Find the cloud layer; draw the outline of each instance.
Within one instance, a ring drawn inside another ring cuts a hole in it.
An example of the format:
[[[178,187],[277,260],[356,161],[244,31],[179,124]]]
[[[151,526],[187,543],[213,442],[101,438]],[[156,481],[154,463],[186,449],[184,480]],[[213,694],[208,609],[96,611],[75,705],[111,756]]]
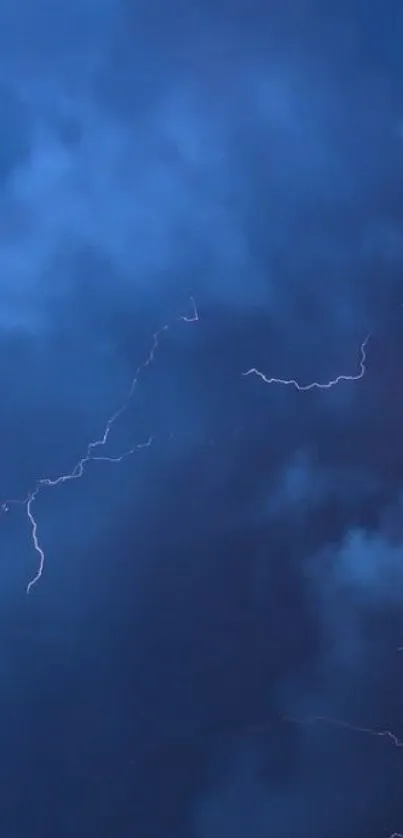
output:
[[[152,435],[154,443],[120,465],[91,463],[82,480],[40,493],[35,508],[47,561],[42,583],[27,601],[23,595],[37,558],[23,507],[0,516],[2,548],[3,794],[0,819],[4,835],[104,835],[176,838],[242,836],[386,836],[400,828],[401,752],[383,738],[354,731],[353,727],[401,730],[403,611],[401,552],[401,424],[403,152],[402,123],[401,7],[393,1],[368,10],[367,4],[257,3],[117,2],[27,3],[4,2],[0,11],[0,351],[2,498],[24,498],[39,478],[71,470],[128,392],[134,371],[149,356],[154,331],[167,325],[152,364],[142,370],[134,396],[111,432],[105,452],[112,457]],[[358,371],[360,344],[370,332],[365,378],[307,394],[241,375],[254,365],[270,376],[323,381]],[[351,729],[313,722],[315,715],[345,720]],[[192,312],[191,296],[197,301],[198,323],[179,320]]]

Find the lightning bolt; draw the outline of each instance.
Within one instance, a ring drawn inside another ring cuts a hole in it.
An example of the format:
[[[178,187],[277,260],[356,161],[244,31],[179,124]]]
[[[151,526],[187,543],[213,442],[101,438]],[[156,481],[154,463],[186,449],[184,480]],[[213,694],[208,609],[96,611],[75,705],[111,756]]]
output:
[[[360,352],[359,371],[355,374],[343,374],[339,375],[335,378],[325,382],[314,381],[307,384],[301,384],[295,379],[283,379],[275,377],[268,377],[262,372],[254,367],[241,374],[245,377],[252,375],[256,375],[267,384],[277,384],[281,385],[292,386],[299,391],[307,391],[315,389],[327,390],[344,381],[352,382],[362,379],[366,371],[366,361],[367,359],[366,350],[370,335],[367,335],[360,347]]]
[[[14,505],[20,505],[25,508],[31,531],[32,543],[38,558],[38,565],[36,573],[27,585],[26,591],[28,595],[31,590],[41,579],[45,564],[45,553],[40,540],[38,528],[38,522],[34,514],[33,507],[38,496],[45,487],[53,488],[63,483],[81,478],[88,463],[94,461],[99,461],[113,463],[120,463],[136,451],[150,446],[152,442],[151,436],[146,442],[135,445],[118,456],[113,457],[93,453],[106,445],[112,429],[116,422],[128,408],[137,385],[140,374],[152,364],[162,336],[177,322],[195,323],[200,319],[194,298],[190,297],[192,308],[192,315],[181,315],[172,322],[166,324],[154,333],[151,348],[145,359],[136,369],[126,398],[113,414],[108,418],[101,436],[89,443],[85,453],[79,460],[71,471],[60,475],[54,478],[43,477],[38,479],[34,487],[30,490],[24,499],[16,499],[6,500],[1,506],[1,510],[4,514]]]

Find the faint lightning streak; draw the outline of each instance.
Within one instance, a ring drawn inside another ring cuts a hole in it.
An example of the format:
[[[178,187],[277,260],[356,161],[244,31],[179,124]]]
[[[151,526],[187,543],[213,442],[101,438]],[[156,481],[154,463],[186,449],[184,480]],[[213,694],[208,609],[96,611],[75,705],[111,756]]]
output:
[[[370,336],[368,334],[360,347],[360,353],[359,370],[357,374],[348,375],[346,374],[339,375],[335,378],[326,382],[319,382],[315,381],[308,384],[301,384],[295,379],[282,379],[274,377],[268,377],[261,371],[254,367],[243,373],[242,376],[256,375],[267,384],[291,385],[300,391],[307,391],[315,389],[325,390],[329,389],[343,381],[357,381],[363,378],[366,371],[366,359],[367,361],[366,349]]]
[[[287,717],[283,717],[285,721],[300,725],[305,725],[321,723],[343,728],[352,732],[361,733],[375,737],[383,738],[389,740],[394,747],[403,748],[403,741],[396,736],[392,731],[385,729],[370,728],[362,726],[355,725],[345,721],[325,716],[314,716],[301,719]],[[390,838],[403,838],[403,834],[398,832],[394,832],[387,837]]]
[[[27,586],[26,592],[29,593],[34,585],[38,583],[42,576],[45,563],[45,553],[40,541],[38,533],[38,522],[33,513],[32,507],[42,488],[47,487],[55,487],[63,483],[81,478],[88,463],[92,461],[98,461],[114,463],[120,463],[136,451],[151,445],[152,441],[151,437],[144,443],[138,444],[116,457],[95,455],[93,453],[97,448],[105,446],[113,426],[127,409],[137,386],[139,375],[152,364],[162,336],[177,322],[193,323],[199,320],[198,312],[194,298],[190,297],[193,309],[192,315],[181,315],[173,322],[166,324],[154,333],[151,348],[146,358],[136,369],[126,398],[117,410],[108,418],[101,436],[88,444],[85,455],[77,462],[72,471],[53,478],[40,478],[37,482],[35,488],[29,491],[25,499],[13,499],[5,501],[1,506],[1,512],[8,512],[12,505],[21,505],[25,507],[30,525],[33,546],[38,558],[38,570]]]
[[[284,717],[286,720],[296,724],[305,725],[321,723],[346,729],[353,732],[366,734],[375,737],[389,739],[396,748],[403,748],[403,741],[398,738],[393,732],[387,729],[381,729],[358,726],[345,721],[325,716],[314,716],[309,718],[299,719]]]

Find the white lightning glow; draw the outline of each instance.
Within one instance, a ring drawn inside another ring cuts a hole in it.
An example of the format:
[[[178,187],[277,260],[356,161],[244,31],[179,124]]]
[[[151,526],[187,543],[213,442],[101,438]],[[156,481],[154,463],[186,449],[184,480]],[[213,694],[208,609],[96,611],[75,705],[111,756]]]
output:
[[[159,346],[161,337],[177,322],[181,321],[191,323],[198,321],[199,317],[194,299],[190,298],[194,312],[190,316],[182,315],[172,322],[165,325],[154,333],[151,348],[146,358],[137,368],[132,379],[128,394],[118,409],[108,418],[101,436],[88,444],[86,451],[70,472],[61,474],[54,478],[40,477],[24,499],[11,499],[4,502],[1,507],[1,512],[8,512],[11,506],[20,505],[24,507],[30,524],[32,543],[38,558],[38,566],[35,574],[28,584],[26,591],[28,595],[34,585],[38,583],[42,576],[45,564],[45,553],[40,541],[38,530],[38,523],[33,511],[33,505],[39,494],[46,487],[53,488],[63,483],[81,478],[88,463],[92,461],[101,461],[111,463],[120,463],[136,451],[151,445],[152,441],[151,437],[145,442],[135,445],[118,456],[95,455],[94,451],[105,446],[114,425],[118,419],[127,409],[134,393],[140,374],[153,362],[155,354]]]

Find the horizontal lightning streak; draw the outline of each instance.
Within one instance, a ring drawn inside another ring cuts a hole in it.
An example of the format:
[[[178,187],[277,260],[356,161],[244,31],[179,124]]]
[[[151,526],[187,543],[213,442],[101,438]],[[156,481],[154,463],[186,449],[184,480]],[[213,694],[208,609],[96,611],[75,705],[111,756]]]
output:
[[[331,717],[323,716],[315,716],[301,719],[287,717],[283,717],[285,721],[301,725],[311,725],[320,723],[346,729],[353,732],[366,734],[371,736],[389,739],[395,747],[403,748],[403,741],[398,738],[393,732],[387,729],[381,729],[365,727],[352,724],[343,720],[335,719]]]
[[[301,384],[295,379],[283,379],[275,377],[268,377],[262,372],[254,367],[241,374],[245,377],[252,375],[256,375],[267,384],[277,384],[291,386],[300,391],[307,391],[315,389],[325,390],[330,389],[334,386],[344,381],[354,382],[362,379],[366,371],[366,350],[370,335],[367,335],[360,348],[360,355],[359,370],[357,374],[348,375],[346,374],[339,375],[335,378],[323,383],[316,381],[306,384]]]
[[[177,322],[193,323],[199,320],[195,300],[191,297],[193,312],[191,316],[181,315],[174,321],[165,325],[154,333],[151,348],[146,358],[136,369],[126,398],[117,410],[108,418],[101,436],[88,444],[86,451],[71,471],[53,478],[39,478],[34,489],[29,491],[25,499],[13,499],[5,501],[1,507],[1,512],[8,512],[12,505],[21,505],[25,507],[31,530],[32,543],[38,558],[38,566],[36,574],[28,583],[26,591],[28,595],[33,586],[38,583],[42,576],[45,563],[45,554],[38,535],[38,522],[33,512],[33,505],[43,487],[55,487],[63,483],[81,478],[88,463],[92,461],[99,461],[113,463],[120,463],[136,451],[150,446],[152,442],[151,436],[146,442],[135,445],[118,456],[95,455],[94,452],[106,444],[113,426],[127,409],[134,393],[140,374],[152,364],[162,336]]]

